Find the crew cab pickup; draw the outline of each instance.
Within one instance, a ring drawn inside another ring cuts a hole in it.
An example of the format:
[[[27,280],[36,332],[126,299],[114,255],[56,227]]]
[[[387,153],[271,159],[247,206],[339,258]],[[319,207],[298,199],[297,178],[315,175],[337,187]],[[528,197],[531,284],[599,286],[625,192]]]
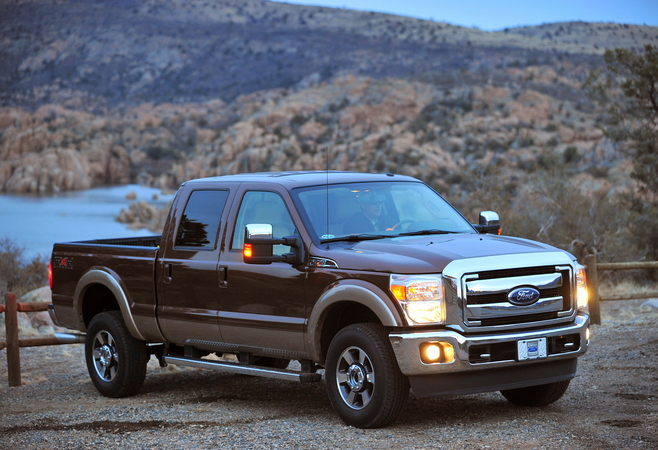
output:
[[[514,404],[541,407],[561,398],[577,370],[577,358],[585,353],[589,344],[589,322],[584,268],[569,253],[537,242],[500,235],[499,215],[490,211],[481,212],[478,224],[471,224],[427,184],[408,176],[329,171],[243,174],[186,181],[177,191],[162,236],[100,240],[55,244],[51,261],[52,315],[55,324],[85,333],[86,362],[91,379],[102,396],[121,397],[137,394],[145,381],[147,360],[153,355],[163,364],[183,365],[308,382],[325,381],[329,400],[345,423],[362,428],[383,427],[394,422],[411,390],[417,396],[435,397],[497,391]]]

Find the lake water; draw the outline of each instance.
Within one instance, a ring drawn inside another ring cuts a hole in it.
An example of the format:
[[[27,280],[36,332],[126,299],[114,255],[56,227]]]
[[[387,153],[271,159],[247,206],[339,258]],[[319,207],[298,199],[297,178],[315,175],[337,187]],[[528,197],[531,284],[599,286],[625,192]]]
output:
[[[48,196],[28,196],[0,195],[0,238],[9,237],[18,245],[25,248],[25,258],[28,260],[38,255],[50,257],[53,243],[108,238],[146,236],[155,234],[145,229],[141,230],[128,229],[126,225],[115,221],[115,216],[123,209],[127,209],[132,201],[125,197],[133,191],[137,196],[136,201],[146,201],[159,205],[166,205],[174,195],[162,195],[159,189],[133,185],[121,186],[91,189],[85,191],[69,192]],[[154,195],[158,196],[157,200],[152,199]]]

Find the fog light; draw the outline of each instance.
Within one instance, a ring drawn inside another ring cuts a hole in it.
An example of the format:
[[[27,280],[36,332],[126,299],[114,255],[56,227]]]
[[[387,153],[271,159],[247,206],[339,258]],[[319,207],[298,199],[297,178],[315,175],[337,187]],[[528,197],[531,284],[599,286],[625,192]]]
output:
[[[586,341],[589,342],[590,338],[590,331],[589,326],[586,330]]]
[[[451,344],[444,342],[427,342],[420,345],[420,353],[421,361],[426,364],[449,363],[454,362],[454,349]]]
[[[440,360],[442,354],[440,346],[436,344],[430,344],[425,347],[424,352],[425,350],[425,355],[427,360],[432,362],[436,362]]]

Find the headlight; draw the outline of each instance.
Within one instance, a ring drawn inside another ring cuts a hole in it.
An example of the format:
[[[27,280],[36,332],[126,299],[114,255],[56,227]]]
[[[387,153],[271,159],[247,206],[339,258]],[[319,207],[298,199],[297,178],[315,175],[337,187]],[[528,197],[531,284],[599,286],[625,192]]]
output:
[[[577,264],[576,267],[576,289],[577,309],[588,313],[588,292],[587,288],[585,267],[581,265]]]
[[[402,275],[392,274],[390,278],[390,291],[401,306],[410,325],[441,324],[445,324],[445,299],[441,275]]]

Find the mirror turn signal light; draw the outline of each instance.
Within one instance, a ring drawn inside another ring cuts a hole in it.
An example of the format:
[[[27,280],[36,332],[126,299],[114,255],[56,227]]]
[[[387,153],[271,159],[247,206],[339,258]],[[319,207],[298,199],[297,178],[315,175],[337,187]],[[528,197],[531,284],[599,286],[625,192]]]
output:
[[[453,363],[455,358],[454,353],[454,349],[452,345],[446,342],[425,342],[420,345],[420,357],[422,362],[426,364],[449,363]]]

